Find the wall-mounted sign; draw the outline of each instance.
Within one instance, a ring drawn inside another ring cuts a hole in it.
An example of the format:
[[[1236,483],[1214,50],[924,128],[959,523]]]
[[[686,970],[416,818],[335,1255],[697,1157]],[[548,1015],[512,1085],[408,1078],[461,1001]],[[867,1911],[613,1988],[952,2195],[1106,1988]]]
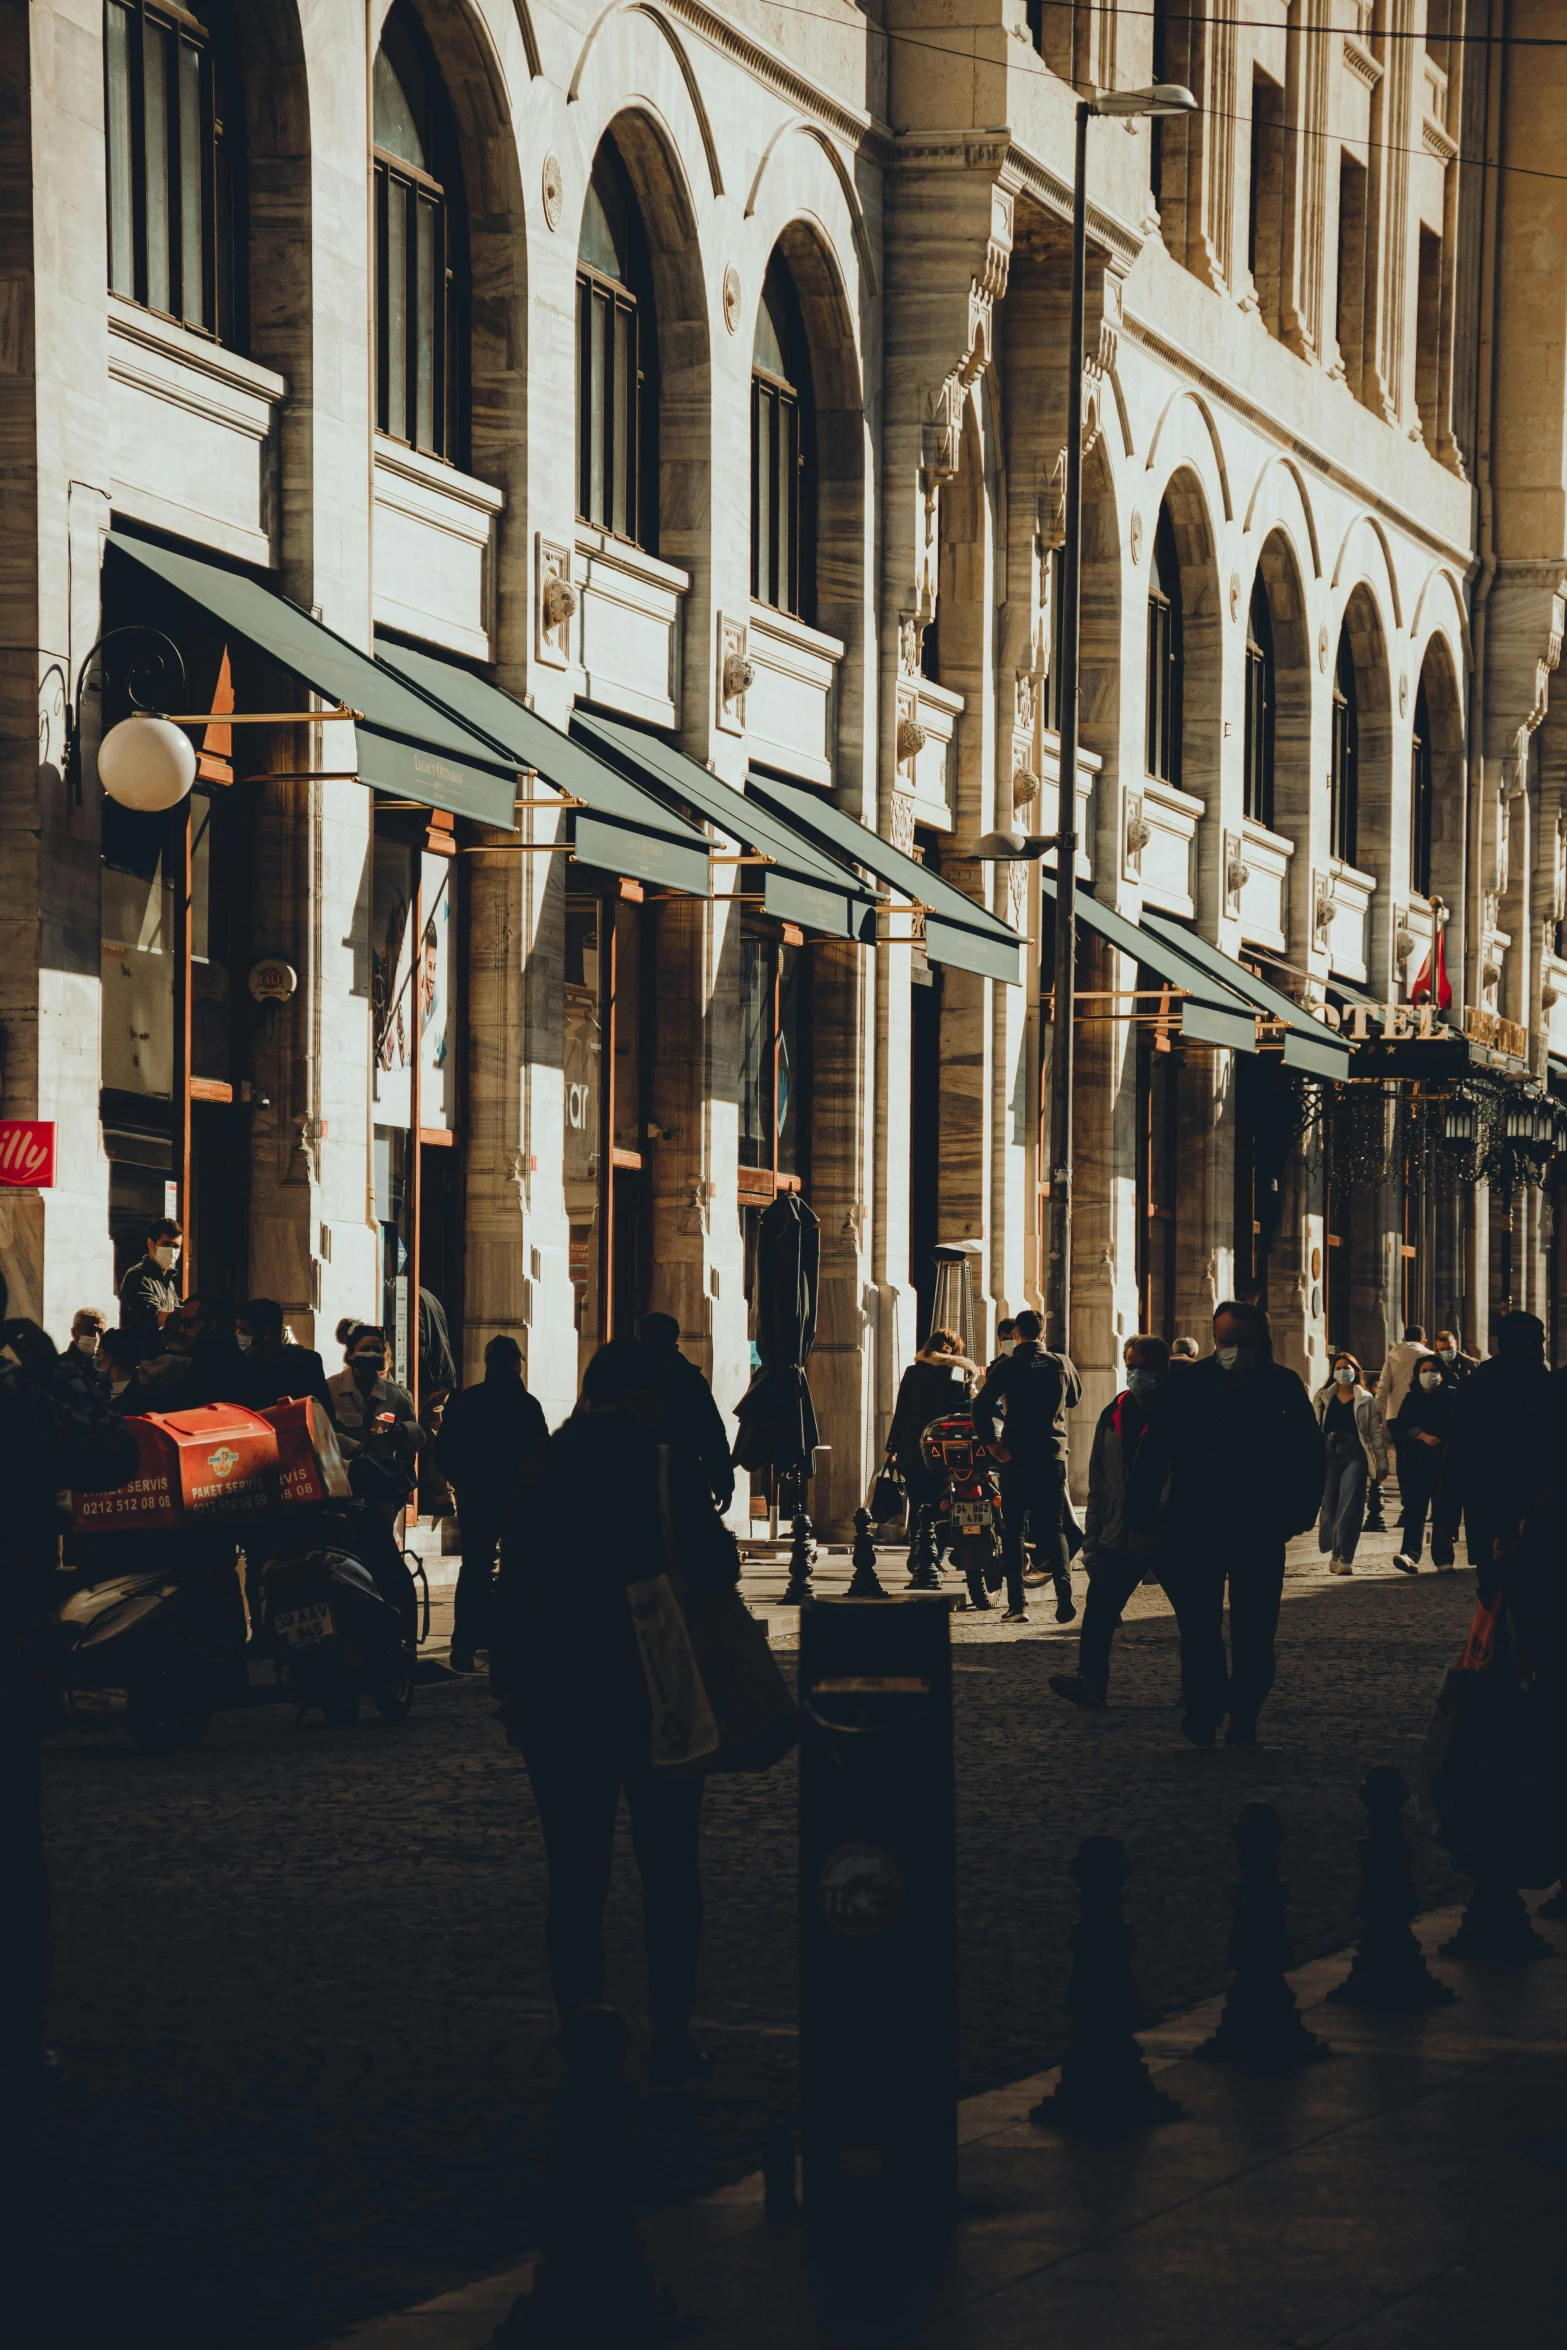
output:
[[[19,1120],[0,1120],[0,1186],[15,1188],[52,1188],[55,1180],[55,1123],[51,1121]]]
[[[1432,1004],[1407,1005],[1394,1002],[1383,1004],[1356,1003],[1341,1013],[1333,1006],[1324,1006],[1319,1016],[1351,1042],[1392,1041],[1452,1042],[1458,1033],[1447,1025]]]
[[[252,967],[249,976],[249,987],[253,998],[259,1002],[270,1000],[285,1002],[292,998],[298,987],[298,975],[293,967],[279,958],[263,958]]]

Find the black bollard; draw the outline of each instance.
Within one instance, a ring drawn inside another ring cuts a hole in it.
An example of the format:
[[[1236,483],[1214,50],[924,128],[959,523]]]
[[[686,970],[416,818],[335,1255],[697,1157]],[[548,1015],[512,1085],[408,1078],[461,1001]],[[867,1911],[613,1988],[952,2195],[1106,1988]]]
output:
[[[780,1604],[793,1606],[802,1604],[813,1596],[810,1579],[817,1557],[813,1526],[806,1507],[804,1478],[795,1481],[791,1547],[789,1557],[789,1577]]]
[[[855,1531],[852,1552],[853,1573],[846,1595],[852,1599],[887,1597],[877,1573],[869,1510],[861,1506],[852,1516]]]
[[[909,1560],[909,1590],[936,1591],[942,1587],[937,1557],[934,1530],[935,1521],[933,1505],[923,1502],[916,1511],[914,1533]]]
[[[630,2133],[631,2092],[625,2076],[626,2026],[617,2013],[603,2008],[580,2011],[563,2025],[565,2072],[555,2100],[555,2124],[547,2164],[540,2260],[530,2290],[520,2297],[492,2337],[496,2350],[580,2350],[585,2343],[613,2342],[619,2350],[651,2350],[674,2339],[679,2329],[673,2298],[653,2275],[633,2218]]]
[[[1440,1946],[1444,1956],[1504,1967],[1518,1966],[1555,1955],[1555,1945],[1534,1929],[1527,1906],[1517,1886],[1503,1845],[1497,1847],[1495,1869],[1477,1875],[1457,1931]]]
[[[1179,2117],[1180,2103],[1152,2084],[1133,2026],[1141,2011],[1131,1966],[1135,1938],[1121,1911],[1128,1866],[1123,1846],[1116,1839],[1099,1836],[1084,1840],[1071,1867],[1080,1895],[1080,1915],[1072,1936],[1073,1962],[1066,2005],[1078,2028],[1063,2058],[1057,2089],[1032,2109],[1029,2118],[1036,2126],[1060,2125],[1081,2139],[1104,2144],[1126,2141],[1152,2125]]]
[[[1241,1860],[1235,1887],[1235,1924],[1228,1947],[1234,1978],[1217,2031],[1193,2053],[1202,2060],[1231,2063],[1250,2073],[1283,2075],[1330,2055],[1329,2046],[1302,2023],[1286,1972],[1294,1954],[1286,1920],[1287,1890],[1278,1875],[1278,1855],[1284,1832],[1275,1809],[1256,1802],[1243,1808],[1231,1831]]]
[[[1358,1908],[1365,1925],[1347,1979],[1327,1994],[1333,2000],[1383,2014],[1410,2014],[1452,1999],[1456,1993],[1429,1971],[1411,1925],[1418,1908],[1402,1815],[1410,1794],[1402,1774],[1391,1765],[1374,1766],[1362,1782],[1358,1794],[1367,1814],[1367,1831],[1361,1846],[1361,1877]]]

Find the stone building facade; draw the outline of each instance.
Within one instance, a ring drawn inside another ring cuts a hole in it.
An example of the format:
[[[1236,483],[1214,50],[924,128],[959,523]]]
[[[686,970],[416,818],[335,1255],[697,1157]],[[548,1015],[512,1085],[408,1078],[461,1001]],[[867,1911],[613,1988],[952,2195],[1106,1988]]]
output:
[[[1077,94],[1177,79],[1199,99],[1190,120],[1090,124],[1074,1347],[1099,1398],[1137,1327],[1199,1331],[1221,1296],[1263,1294],[1287,1357],[1315,1383],[1337,1345],[1374,1361],[1405,1318],[1453,1323],[1475,1347],[1508,1301],[1557,1319],[1552,1052],[1567,1053],[1567,759],[1552,696],[1567,585],[1567,217],[1551,134],[1567,74],[1544,0],[1265,0],[1250,10],[979,0],[960,27],[918,0],[797,10],[758,0],[366,0],[37,0],[0,16],[0,921],[1,1117],[54,1123],[53,1187],[0,1191],[0,1255],[14,1303],[55,1327],[99,1302],[165,1202],[184,1218],[198,1287],[274,1295],[327,1352],[340,1316],[388,1320],[412,1376],[439,1303],[468,1376],[495,1330],[514,1331],[550,1414],[568,1408],[586,1350],[651,1306],[671,1310],[730,1408],[750,1376],[756,1218],[778,1190],[801,1189],[821,1224],[818,1518],[841,1526],[877,1462],[898,1377],[932,1311],[937,1244],[965,1244],[972,1344],[1041,1290],[1040,1129],[1052,888],[1036,866],[975,861],[983,832],[1053,829],[1058,743],[1052,632],[1062,511],[1073,120]],[[202,716],[196,791],[166,820],[106,801],[95,764],[103,729],[136,706]]]

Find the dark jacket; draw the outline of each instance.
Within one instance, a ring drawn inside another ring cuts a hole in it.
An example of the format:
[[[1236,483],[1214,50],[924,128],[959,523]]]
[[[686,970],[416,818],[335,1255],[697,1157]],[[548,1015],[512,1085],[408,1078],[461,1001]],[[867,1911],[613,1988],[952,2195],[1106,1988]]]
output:
[[[275,1351],[258,1346],[243,1354],[232,1378],[237,1393],[214,1400],[236,1401],[253,1410],[263,1410],[278,1401],[314,1397],[331,1416],[332,1400],[321,1356],[316,1351],[296,1345],[280,1344]]]
[[[703,1372],[676,1347],[659,1349],[656,1357],[664,1408],[659,1434],[667,1441],[687,1447],[701,1465],[719,1510],[727,1509],[733,1497],[735,1480],[729,1431]]]
[[[1458,1392],[1458,1382],[1446,1375],[1441,1385],[1431,1392],[1424,1391],[1417,1378],[1400,1416],[1400,1441],[1420,1433],[1434,1435],[1445,1447],[1450,1433],[1452,1411]],[[1433,1465],[1439,1465],[1440,1457],[1427,1446],[1420,1446],[1420,1450]]]
[[[1128,1492],[1131,1532],[1148,1538],[1162,1533],[1177,1544],[1234,1542],[1247,1548],[1283,1542],[1316,1521],[1325,1477],[1325,1444],[1310,1397],[1297,1374],[1268,1359],[1244,1373],[1226,1371],[1212,1355],[1162,1385],[1132,1472]]]
[[[646,1689],[626,1595],[626,1585],[664,1574],[670,1562],[659,1485],[660,1451],[667,1463],[673,1562],[697,1589],[733,1588],[739,1573],[738,1548],[718,1517],[694,1457],[680,1448],[659,1445],[651,1428],[627,1411],[576,1413],[554,1433],[535,1478],[523,1486],[502,1550],[491,1636],[491,1686],[514,1736],[530,1747],[613,1749],[629,1762],[647,1761],[651,1739]]]
[[[174,1313],[181,1303],[179,1283],[173,1274],[162,1271],[149,1254],[145,1255],[128,1269],[119,1286],[120,1329],[135,1333],[150,1343],[156,1340],[162,1317]]]
[[[973,1406],[974,1426],[981,1441],[992,1445],[999,1441],[1015,1463],[1030,1465],[1051,1462],[1065,1464],[1067,1448],[1066,1412],[1081,1400],[1081,1377],[1067,1356],[1046,1351],[1036,1341],[1024,1341],[989,1367]]]
[[[1561,1441],[1557,1390],[1542,1361],[1495,1356],[1481,1363],[1451,1394],[1451,1413],[1440,1500],[1443,1523],[1456,1527],[1460,1510],[1465,1513],[1471,1540],[1509,1533],[1527,1513],[1545,1476],[1553,1446]],[[1484,1575],[1487,1562],[1474,1560]]]
[[[4,1473],[5,1507],[0,1517],[0,1601],[7,1609],[7,1638],[13,1642],[24,1623],[51,1599],[51,1577],[58,1557],[58,1490],[103,1491],[124,1483],[136,1474],[138,1455],[134,1436],[101,1393],[68,1358],[44,1353],[50,1342],[40,1337],[24,1363],[0,1362],[0,1466]]]
[[[471,1385],[450,1396],[434,1446],[435,1463],[457,1493],[460,1507],[465,1501],[470,1509],[505,1509],[513,1503],[522,1484],[541,1467],[550,1437],[544,1413],[519,1374],[507,1373]]]
[[[1091,1562],[1100,1550],[1117,1551],[1128,1547],[1127,1497],[1130,1475],[1158,1395],[1146,1403],[1125,1390],[1103,1409],[1096,1425],[1090,1458],[1083,1544],[1084,1559]]]
[[[902,1374],[886,1448],[902,1477],[918,1476],[924,1466],[920,1450],[920,1434],[934,1420],[968,1411],[976,1366],[961,1356],[928,1353],[922,1349]]]

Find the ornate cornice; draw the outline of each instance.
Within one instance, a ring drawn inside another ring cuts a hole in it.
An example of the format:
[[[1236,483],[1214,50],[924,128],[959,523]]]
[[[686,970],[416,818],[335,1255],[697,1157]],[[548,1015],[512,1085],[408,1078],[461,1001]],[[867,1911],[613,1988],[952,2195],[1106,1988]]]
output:
[[[1353,36],[1345,34],[1343,50],[1344,63],[1350,73],[1369,90],[1373,90],[1383,77],[1384,67],[1371,51]]]
[[[782,97],[859,150],[882,150],[880,159],[885,160],[892,136],[889,127],[862,111],[841,102],[780,53],[768,47],[701,0],[661,0],[668,12]]]

